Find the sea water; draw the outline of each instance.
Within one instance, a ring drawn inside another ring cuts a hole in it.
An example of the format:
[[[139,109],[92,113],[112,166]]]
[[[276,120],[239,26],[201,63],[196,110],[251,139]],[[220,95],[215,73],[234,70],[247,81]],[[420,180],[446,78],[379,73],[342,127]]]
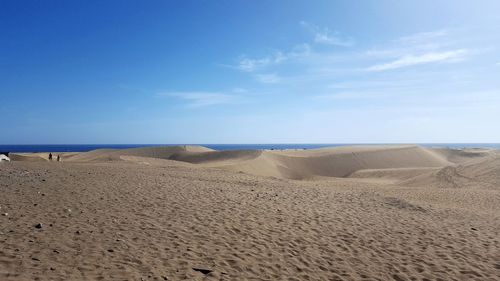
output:
[[[122,149],[143,147],[166,146],[185,145],[183,144],[35,144],[33,145],[0,145],[0,151],[11,152],[84,152],[93,150],[106,148],[117,149]],[[192,144],[195,145],[199,145],[218,150],[255,150],[272,149],[276,150],[289,149],[297,149],[301,150],[306,149],[311,149],[327,147],[349,146],[356,145],[385,145],[383,144],[372,144],[368,143],[364,144],[356,143],[346,143],[344,144],[334,143],[328,144]],[[464,148],[495,148],[500,149],[500,143],[424,143],[419,145],[427,147]],[[390,144],[384,144],[387,145],[394,145],[395,143]]]

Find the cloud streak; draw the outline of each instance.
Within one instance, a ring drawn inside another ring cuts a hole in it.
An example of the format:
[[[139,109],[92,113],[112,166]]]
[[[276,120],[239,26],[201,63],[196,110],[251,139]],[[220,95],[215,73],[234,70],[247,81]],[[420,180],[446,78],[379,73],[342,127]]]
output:
[[[286,60],[287,60],[287,56],[281,52],[279,51],[277,52],[276,52],[272,55],[266,57],[260,58],[250,58],[244,57],[240,59],[236,67],[238,69],[241,71],[248,72],[252,72],[259,69],[269,66],[269,65],[278,64]]]
[[[368,71],[382,71],[395,69],[412,66],[432,63],[453,62],[460,61],[464,59],[467,53],[467,49],[460,49],[456,50],[440,52],[431,52],[419,55],[406,55],[395,60],[387,63],[378,64],[367,68]]]
[[[452,78],[465,76],[466,68],[444,67],[445,64],[460,62],[471,63],[478,53],[476,47],[462,37],[459,41],[452,31],[439,30],[398,37],[367,46],[359,45],[355,48],[338,48],[334,46],[318,46],[314,44],[304,44],[287,51],[276,52],[269,56],[254,60],[251,65],[260,67],[248,67],[253,70],[247,74],[253,83],[258,82],[260,90],[266,90],[276,98],[291,95],[302,98],[307,97],[307,101],[318,106],[329,104],[333,106],[346,105],[350,106],[354,103],[366,104],[383,100],[392,104],[398,102],[410,101],[412,96],[430,95],[436,92],[450,94],[455,93],[464,87],[464,80]],[[306,27],[311,28],[308,23],[300,23]],[[407,69],[407,71],[390,71],[399,69]],[[418,66],[426,66],[425,72]],[[315,27],[311,30],[317,31],[322,29]],[[368,53],[373,49],[375,53]]]
[[[401,37],[396,40],[396,42],[404,44],[415,44],[426,43],[437,38],[441,38],[446,36],[450,33],[446,30],[436,30],[434,31],[417,33],[406,36]]]
[[[288,52],[279,51],[275,51],[273,54],[259,58],[251,58],[243,56],[239,59],[236,65],[232,66],[234,68],[244,72],[254,72],[265,68],[274,65],[278,65],[293,59],[301,58],[309,55],[311,51],[310,45],[306,44],[301,44],[294,47]]]

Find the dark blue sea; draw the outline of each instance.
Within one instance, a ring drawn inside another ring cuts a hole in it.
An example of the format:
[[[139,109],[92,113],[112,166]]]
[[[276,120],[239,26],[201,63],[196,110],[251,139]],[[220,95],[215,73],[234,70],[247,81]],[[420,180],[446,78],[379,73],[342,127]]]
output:
[[[35,145],[0,145],[0,151],[5,152],[84,152],[97,149],[108,148],[121,149],[143,147],[147,147],[176,145],[178,144],[56,144],[52,145],[42,144],[37,144]],[[197,144],[217,150],[232,150],[265,149],[310,149],[326,147],[330,147],[352,145],[367,145],[365,144]],[[473,148],[484,147],[500,149],[500,143],[425,143],[420,145],[427,147],[469,148]]]

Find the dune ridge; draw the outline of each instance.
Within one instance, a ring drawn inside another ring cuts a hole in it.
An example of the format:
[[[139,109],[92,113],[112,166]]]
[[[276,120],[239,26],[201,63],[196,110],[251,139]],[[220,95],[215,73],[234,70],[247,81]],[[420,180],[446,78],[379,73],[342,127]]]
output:
[[[168,159],[173,160],[187,162],[195,164],[208,163],[234,162],[239,162],[254,159],[258,157],[262,154],[262,151],[256,150],[245,150],[223,151],[189,151],[173,153]]]
[[[398,183],[407,186],[435,186],[443,188],[485,187],[488,188],[500,188],[500,155],[491,155],[478,161],[470,161],[465,163],[452,166],[447,166],[436,170],[430,171],[406,180],[400,182]]]
[[[452,164],[438,154],[419,146],[371,146],[328,148],[315,150],[281,151],[217,151],[182,154],[175,154],[170,159],[188,162],[195,164],[204,164],[211,167],[217,167],[257,175],[293,179],[308,179],[316,177],[347,177],[358,170],[367,169],[399,168],[414,167],[441,167]]]
[[[39,162],[46,161],[43,157],[36,155],[26,154],[10,153],[9,158],[10,156],[11,161],[20,161],[35,162]]]
[[[466,186],[472,181],[479,181],[485,186],[493,186],[500,182],[499,176],[500,172],[498,168],[500,154],[495,149],[465,149],[427,148],[416,145],[367,145],[334,147],[306,150],[238,150],[218,151],[201,146],[183,145],[185,146],[166,146],[125,149],[100,149],[82,153],[70,153],[62,154],[63,161],[76,162],[131,161],[146,163],[153,162],[149,159],[171,160],[201,167],[217,168],[254,175],[299,180],[328,177],[341,178],[358,178],[383,180],[407,186],[418,186],[427,185],[441,187],[461,187]],[[13,161],[44,161],[47,157],[46,153],[14,155]]]
[[[68,161],[78,161],[82,162],[89,161],[93,162],[102,161],[119,161],[123,160],[122,156],[130,156],[145,157],[163,159],[169,159],[173,154],[181,152],[207,152],[212,150],[208,148],[200,146],[195,146],[186,145],[182,146],[169,146],[147,147],[124,149],[99,149],[86,152],[75,155],[66,159]]]
[[[473,161],[480,161],[486,157],[488,157],[496,153],[493,149],[482,148],[464,149],[440,148],[431,148],[430,150],[440,155],[448,161],[457,164],[461,164]]]

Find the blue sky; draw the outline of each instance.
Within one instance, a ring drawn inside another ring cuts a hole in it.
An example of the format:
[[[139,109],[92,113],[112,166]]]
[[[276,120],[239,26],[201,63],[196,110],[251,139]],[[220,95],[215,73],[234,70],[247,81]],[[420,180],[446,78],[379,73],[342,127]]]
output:
[[[394,0],[336,1],[0,1],[0,93],[1,127],[0,144],[157,143],[355,143],[500,142],[500,1],[398,1]]]

